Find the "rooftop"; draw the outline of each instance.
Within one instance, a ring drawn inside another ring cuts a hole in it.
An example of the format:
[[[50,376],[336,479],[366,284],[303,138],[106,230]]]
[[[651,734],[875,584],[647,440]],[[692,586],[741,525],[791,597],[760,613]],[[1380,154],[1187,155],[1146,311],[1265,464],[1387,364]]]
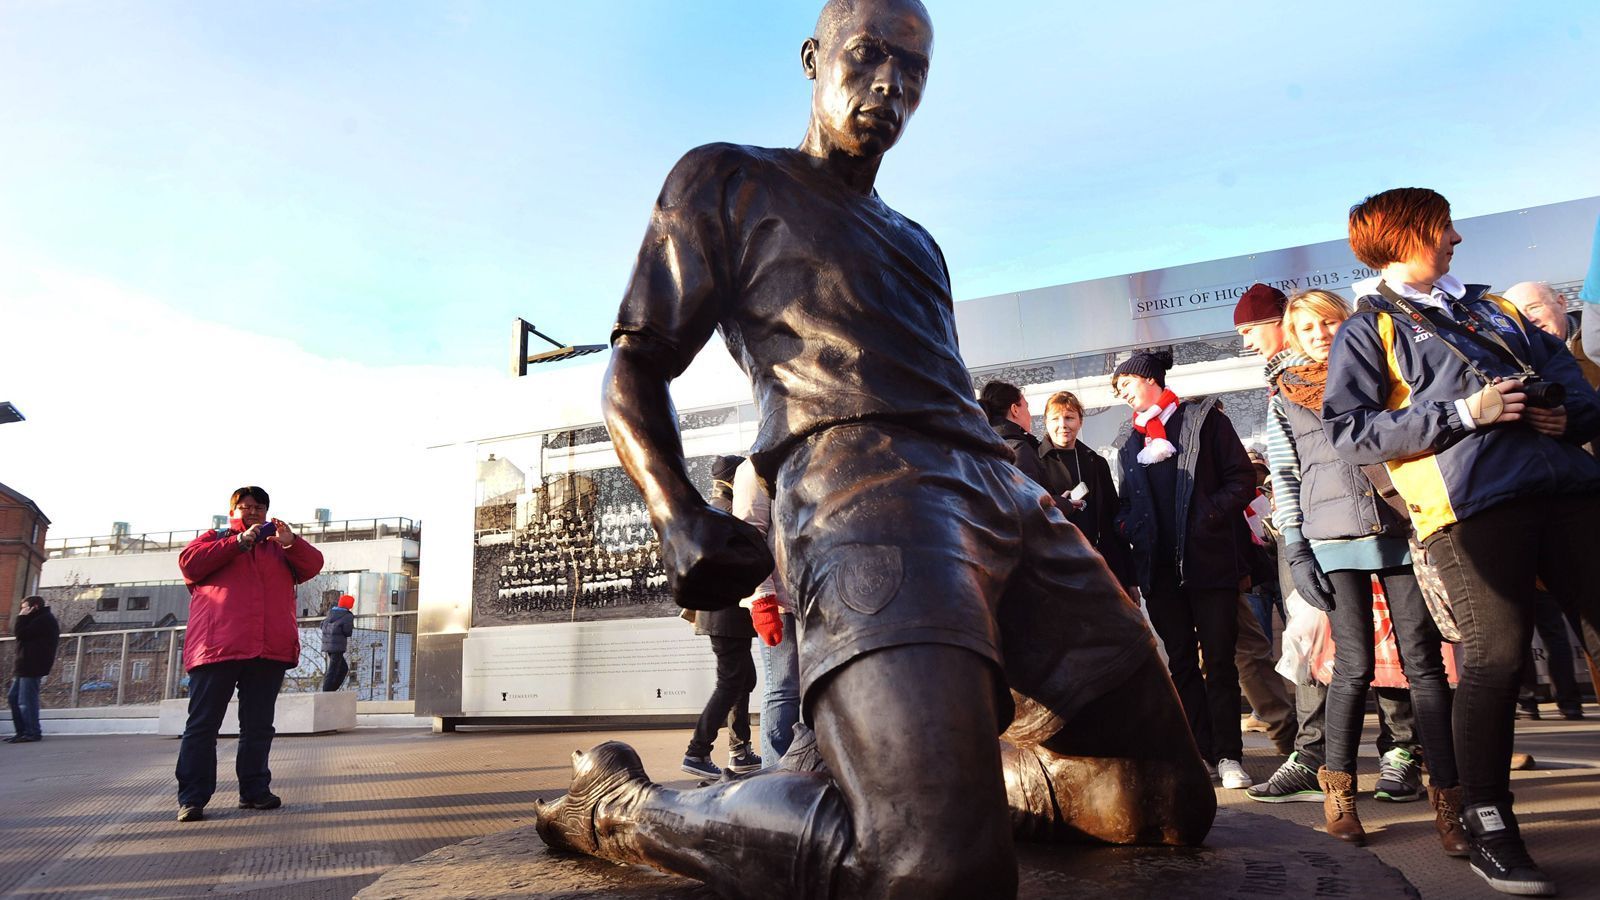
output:
[[[178,531],[131,533],[49,539],[44,544],[49,558],[116,555],[172,551],[180,549],[200,535],[213,529],[189,529]],[[290,523],[296,533],[314,539],[315,543],[396,539],[419,540],[421,523],[405,517],[336,520],[324,522]]]

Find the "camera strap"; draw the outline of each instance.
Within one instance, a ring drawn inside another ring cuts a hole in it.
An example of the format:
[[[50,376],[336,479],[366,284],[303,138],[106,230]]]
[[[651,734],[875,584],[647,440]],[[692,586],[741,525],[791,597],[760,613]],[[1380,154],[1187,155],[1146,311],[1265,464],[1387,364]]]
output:
[[[1517,355],[1493,328],[1487,326],[1471,309],[1458,301],[1451,304],[1465,316],[1466,322],[1452,323],[1451,330],[1468,338],[1506,361],[1520,373],[1532,373],[1532,368]],[[1414,305],[1380,280],[1378,287],[1379,293],[1399,309],[1417,326],[1438,339],[1487,385],[1494,383],[1495,378],[1484,371],[1478,364],[1441,334],[1439,326]]]

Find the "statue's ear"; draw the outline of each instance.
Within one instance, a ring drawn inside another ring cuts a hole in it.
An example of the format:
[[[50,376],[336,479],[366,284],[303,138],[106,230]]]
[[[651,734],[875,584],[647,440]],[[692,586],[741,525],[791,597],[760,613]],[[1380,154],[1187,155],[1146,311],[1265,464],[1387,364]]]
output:
[[[802,44],[800,54],[803,72],[808,80],[815,80],[817,76],[817,65],[816,58],[818,46],[817,40],[813,37],[805,40]]]

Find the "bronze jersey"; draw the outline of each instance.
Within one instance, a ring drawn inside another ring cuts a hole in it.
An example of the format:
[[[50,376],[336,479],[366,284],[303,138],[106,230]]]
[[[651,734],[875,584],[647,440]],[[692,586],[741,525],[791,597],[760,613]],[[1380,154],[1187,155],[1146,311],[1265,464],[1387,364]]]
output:
[[[874,192],[863,196],[815,167],[812,159],[796,150],[713,144],[690,151],[673,169],[657,201],[611,340],[636,337],[680,374],[716,329],[753,383],[761,423],[751,459],[767,483],[797,441],[836,424],[888,420],[976,451],[1010,456],[974,399],[970,376],[959,354],[947,267],[936,243],[922,227],[891,209]]]

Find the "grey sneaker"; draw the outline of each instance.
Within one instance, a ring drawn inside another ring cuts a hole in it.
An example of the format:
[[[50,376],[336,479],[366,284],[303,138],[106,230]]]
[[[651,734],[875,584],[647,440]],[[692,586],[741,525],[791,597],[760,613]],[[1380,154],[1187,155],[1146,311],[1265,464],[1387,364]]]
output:
[[[1374,792],[1374,799],[1392,802],[1408,802],[1420,799],[1425,795],[1421,781],[1421,765],[1411,753],[1403,748],[1395,747],[1381,757],[1379,777]]]
[[[1290,754],[1288,758],[1266,782],[1252,786],[1245,792],[1251,800],[1270,803],[1299,802],[1322,802],[1325,798],[1314,769],[1299,762],[1298,751]]]
[[[701,757],[685,756],[680,767],[682,771],[695,776],[711,780],[721,779],[722,771],[707,757]]]
[[[748,774],[760,770],[763,764],[761,757],[747,749],[743,749],[738,753],[730,756],[727,769],[735,774]]]

